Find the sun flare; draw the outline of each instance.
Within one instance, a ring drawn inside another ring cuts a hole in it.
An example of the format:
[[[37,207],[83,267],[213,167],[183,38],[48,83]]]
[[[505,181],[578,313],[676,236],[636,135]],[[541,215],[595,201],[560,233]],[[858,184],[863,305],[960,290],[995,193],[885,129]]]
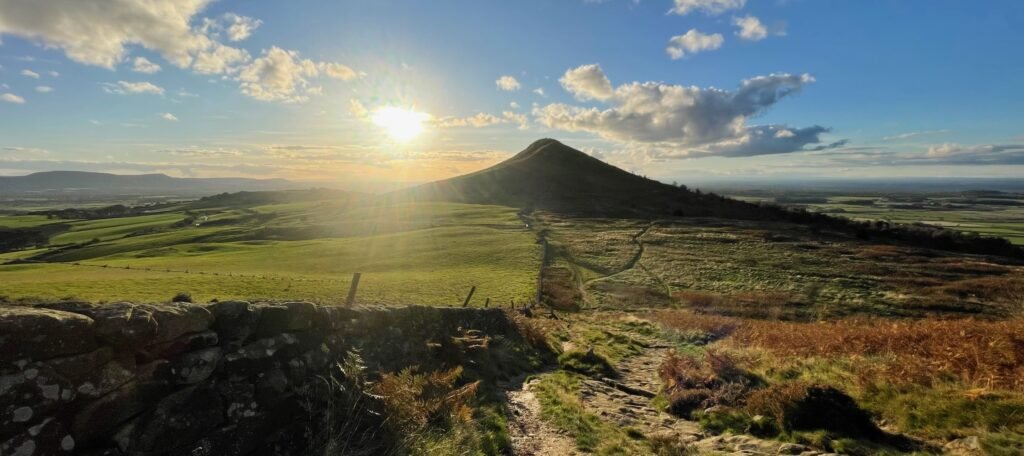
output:
[[[401,142],[405,142],[413,139],[419,135],[424,129],[424,122],[429,119],[429,115],[424,113],[418,112],[408,109],[396,107],[384,107],[377,110],[371,117],[372,122],[382,128],[395,140]]]

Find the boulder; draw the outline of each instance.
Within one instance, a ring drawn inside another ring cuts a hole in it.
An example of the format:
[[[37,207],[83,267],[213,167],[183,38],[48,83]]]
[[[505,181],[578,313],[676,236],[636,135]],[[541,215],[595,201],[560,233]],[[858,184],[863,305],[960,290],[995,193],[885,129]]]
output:
[[[21,359],[40,360],[88,352],[96,349],[97,345],[95,337],[93,320],[82,315],[50,309],[14,306],[0,308],[0,363],[4,364]]]

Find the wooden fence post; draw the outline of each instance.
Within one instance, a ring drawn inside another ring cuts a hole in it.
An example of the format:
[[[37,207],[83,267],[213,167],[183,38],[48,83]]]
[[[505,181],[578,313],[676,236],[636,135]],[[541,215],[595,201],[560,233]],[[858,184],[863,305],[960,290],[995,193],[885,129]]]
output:
[[[488,296],[485,301],[484,308],[489,308],[490,299]]]
[[[357,272],[353,274],[353,275],[345,305],[350,308],[354,305],[357,290],[361,275],[361,273]]]
[[[468,294],[463,303],[462,307],[467,307],[475,291],[476,287],[472,286]]]

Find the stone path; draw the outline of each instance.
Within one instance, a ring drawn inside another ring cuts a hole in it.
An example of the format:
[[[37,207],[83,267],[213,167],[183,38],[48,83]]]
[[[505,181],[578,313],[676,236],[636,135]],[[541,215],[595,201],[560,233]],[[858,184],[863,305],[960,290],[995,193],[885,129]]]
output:
[[[541,419],[541,407],[535,395],[530,389],[535,382],[520,383],[520,387],[506,391],[510,413],[508,428],[513,448],[513,454],[517,456],[545,456],[549,455],[566,456],[573,456],[582,454],[576,450],[575,440],[570,436],[553,427]]]
[[[745,435],[733,436],[729,435],[715,436],[705,434],[696,422],[681,419],[655,409],[643,395],[631,394],[601,380],[587,378],[581,385],[581,399],[588,411],[611,423],[640,430],[647,436],[684,442],[702,454],[751,455],[778,455],[783,454],[809,456],[824,455],[805,446],[761,439]],[[552,427],[540,418],[540,406],[530,389],[532,383],[525,383],[520,388],[507,391],[512,416],[509,425],[515,455],[578,455],[573,438]],[[616,366],[621,375],[619,382],[627,388],[657,392],[660,388],[657,370],[669,349],[655,346],[645,350],[642,354],[625,359]]]

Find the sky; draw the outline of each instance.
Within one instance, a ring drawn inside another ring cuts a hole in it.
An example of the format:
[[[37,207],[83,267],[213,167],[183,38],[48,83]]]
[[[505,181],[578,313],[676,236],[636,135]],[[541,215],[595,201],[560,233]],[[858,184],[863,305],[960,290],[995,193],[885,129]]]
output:
[[[306,0],[295,2],[264,0],[0,0],[0,175],[22,175],[45,170],[81,170],[132,174],[156,172],[185,177],[287,178],[361,190],[385,189],[475,171],[506,159],[538,138],[551,137],[636,173],[665,181],[909,177],[1024,177],[1024,2],[1013,0],[974,2],[951,0],[553,0],[486,1]]]

